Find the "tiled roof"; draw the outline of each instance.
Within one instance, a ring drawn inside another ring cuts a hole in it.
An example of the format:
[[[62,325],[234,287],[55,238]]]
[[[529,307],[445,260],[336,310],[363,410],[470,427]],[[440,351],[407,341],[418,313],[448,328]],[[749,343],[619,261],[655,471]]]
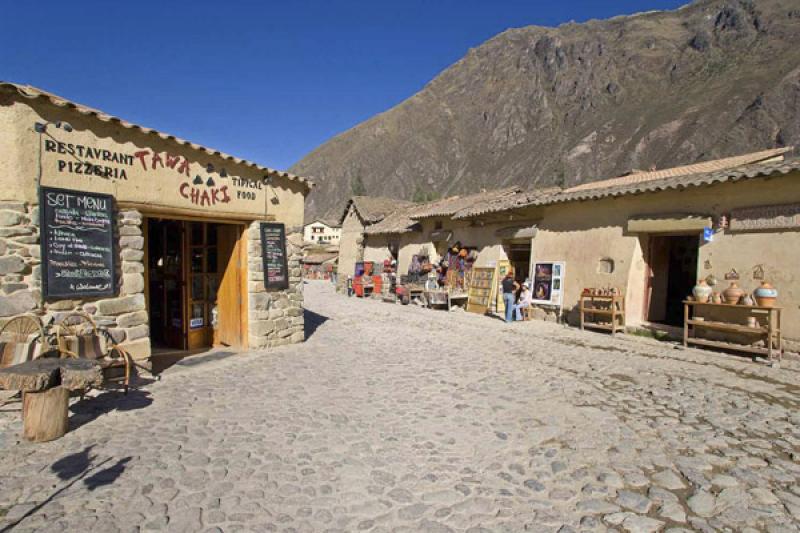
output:
[[[22,85],[9,82],[0,81],[0,89],[11,89],[20,95],[31,100],[42,99],[57,107],[73,110],[83,115],[92,117],[104,122],[117,124],[127,129],[134,129],[144,133],[154,135],[165,140],[170,140],[176,143],[238,164],[242,164],[274,176],[302,183],[308,190],[314,186],[313,182],[306,178],[260,165],[256,163],[196,144],[159,131],[134,124],[92,108],[71,101],[43,90],[27,85]]]
[[[322,264],[328,261],[336,259],[338,257],[338,253],[318,253],[314,254],[310,254],[302,258],[302,263],[307,264]]]
[[[393,234],[404,233],[414,231],[419,229],[419,223],[412,219],[409,215],[413,210],[418,208],[418,206],[414,206],[409,208],[401,208],[392,213],[379,222],[366,227],[364,232],[369,235],[380,234]]]
[[[520,191],[515,194],[504,195],[499,197],[495,197],[475,204],[459,211],[453,215],[453,219],[463,219],[482,215],[490,213],[510,210],[522,206],[528,205],[536,199],[553,194],[562,190],[557,187],[552,187],[538,190]]]
[[[563,192],[568,193],[593,189],[631,185],[674,177],[680,177],[715,172],[760,162],[781,156],[794,148],[791,147],[780,148],[739,155],[726,158],[695,163],[690,165],[650,171],[637,171],[628,175],[595,182],[584,183],[567,189]]]
[[[754,178],[772,176],[778,174],[784,175],[800,169],[800,157],[784,161],[775,161],[745,165],[730,169],[685,176],[677,176],[643,182],[612,186],[587,190],[565,191],[541,197],[526,204],[525,206],[546,205],[572,201],[591,200],[609,197],[617,197],[625,195],[670,190],[679,190],[691,187],[707,186],[718,183],[740,181]]]
[[[454,196],[431,202],[421,205],[417,210],[412,210],[409,214],[410,218],[415,219],[421,219],[433,217],[445,217],[454,215],[460,211],[470,208],[476,205],[494,201],[519,194],[521,189],[518,186],[504,189],[488,191],[484,191],[475,194],[463,196]]]
[[[381,221],[387,216],[398,209],[405,208],[413,205],[411,202],[383,197],[353,196],[347,203],[339,222],[342,223],[351,205],[353,205],[361,219],[367,224],[374,224]]]

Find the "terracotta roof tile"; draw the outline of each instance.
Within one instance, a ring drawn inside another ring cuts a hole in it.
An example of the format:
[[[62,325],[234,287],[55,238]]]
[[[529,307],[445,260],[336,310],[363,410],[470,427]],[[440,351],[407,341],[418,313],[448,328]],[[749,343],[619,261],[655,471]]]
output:
[[[638,171],[628,175],[594,182],[585,183],[566,189],[565,193],[602,188],[631,185],[674,177],[678,177],[709,173],[733,168],[768,160],[774,158],[779,157],[793,149],[792,147],[780,148],[739,155],[721,159],[706,161],[683,166],[651,171]]]

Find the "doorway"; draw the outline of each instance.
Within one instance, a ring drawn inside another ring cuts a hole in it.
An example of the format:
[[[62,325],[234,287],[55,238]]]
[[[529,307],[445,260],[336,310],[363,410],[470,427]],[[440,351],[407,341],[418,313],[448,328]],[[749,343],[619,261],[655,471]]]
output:
[[[508,252],[508,258],[514,270],[514,275],[515,279],[520,285],[528,279],[530,275],[531,247],[530,241],[523,243],[510,243],[507,248]]]
[[[696,284],[699,241],[699,235],[662,235],[649,237],[648,283],[647,297],[648,301],[646,307],[648,321],[679,327],[683,325],[683,302]]]
[[[244,346],[243,315],[245,311],[242,285],[246,270],[242,264],[242,225],[211,222],[148,218],[146,248],[148,303],[153,350],[164,349],[193,351],[220,345],[239,347]]]

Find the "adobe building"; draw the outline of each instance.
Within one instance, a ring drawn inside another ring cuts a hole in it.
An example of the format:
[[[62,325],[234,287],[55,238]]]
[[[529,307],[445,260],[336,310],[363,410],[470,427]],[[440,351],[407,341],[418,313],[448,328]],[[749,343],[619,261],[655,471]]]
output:
[[[491,265],[494,261],[509,260],[515,266],[518,278],[532,277],[530,269],[535,262],[564,261],[565,265],[562,309],[567,320],[576,324],[579,299],[584,288],[618,287],[624,295],[627,326],[682,326],[683,303],[699,279],[716,282],[713,290],[723,292],[734,280],[749,294],[766,280],[779,290],[777,305],[783,308],[782,333],[789,349],[799,348],[800,335],[800,159],[784,159],[791,148],[779,148],[664,170],[642,172],[559,190],[486,194],[445,200],[392,213],[365,229],[365,257],[377,261],[390,257],[393,249],[398,248],[398,273],[407,273],[410,255],[425,247],[437,258],[448,243],[457,242],[480,251],[476,266]],[[541,315],[553,318],[553,308],[542,307]]]
[[[303,341],[301,258],[304,200],[312,185],[309,181],[133,124],[29,86],[0,82],[0,281],[0,320],[22,313],[35,313],[48,320],[78,309],[87,312],[137,358],[146,358],[159,349],[192,350],[218,345],[252,349]]]
[[[339,246],[338,273],[337,288],[341,290],[347,283],[347,277],[354,275],[356,262],[365,261],[364,252],[364,236],[365,228],[381,221],[387,216],[398,209],[414,205],[409,202],[387,198],[378,197],[356,196],[348,201],[339,220],[341,227]]]

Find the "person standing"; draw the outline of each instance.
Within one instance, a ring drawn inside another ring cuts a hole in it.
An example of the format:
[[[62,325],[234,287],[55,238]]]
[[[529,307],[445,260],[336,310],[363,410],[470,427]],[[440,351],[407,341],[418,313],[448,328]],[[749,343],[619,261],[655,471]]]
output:
[[[508,323],[512,322],[514,317],[514,311],[515,297],[516,293],[519,288],[519,284],[514,280],[514,272],[510,268],[506,275],[501,282],[503,294],[503,299],[505,307],[505,321]]]

